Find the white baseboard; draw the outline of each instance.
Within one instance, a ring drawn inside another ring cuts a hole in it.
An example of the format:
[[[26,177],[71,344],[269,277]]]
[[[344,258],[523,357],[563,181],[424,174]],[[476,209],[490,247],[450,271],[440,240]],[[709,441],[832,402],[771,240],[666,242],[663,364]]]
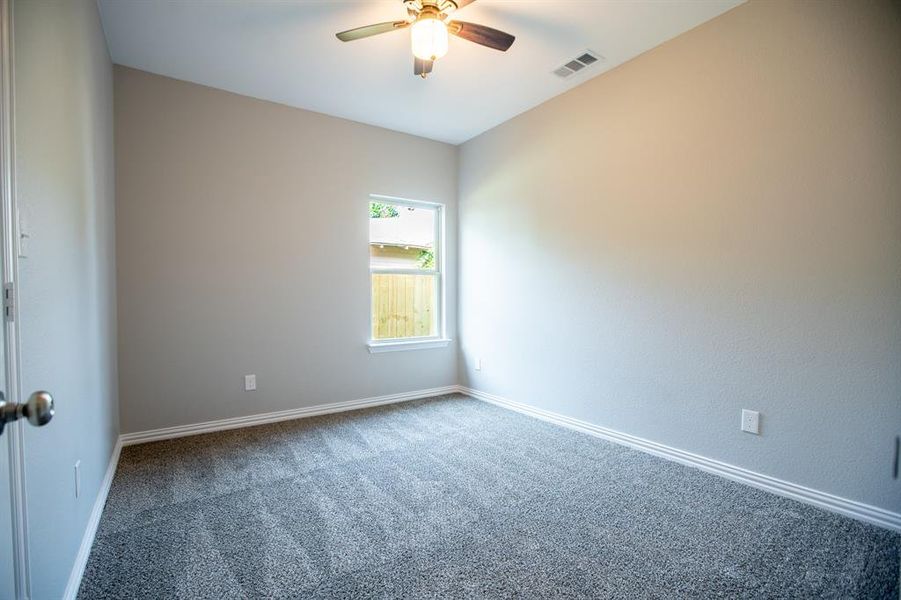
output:
[[[459,387],[455,385],[442,387],[334,403],[268,413],[210,421],[194,424],[123,434],[120,439],[123,446],[195,435],[295,419],[348,411],[459,392]]]
[[[114,446],[104,478],[99,489],[89,520],[63,595],[63,600],[75,600],[79,589],[108,495],[117,467],[122,444],[120,437]]]
[[[495,395],[459,385],[459,392],[478,399],[540,419],[601,438],[690,466],[745,484],[892,530],[901,532],[901,514],[796,484],[651,441],[517,402]]]

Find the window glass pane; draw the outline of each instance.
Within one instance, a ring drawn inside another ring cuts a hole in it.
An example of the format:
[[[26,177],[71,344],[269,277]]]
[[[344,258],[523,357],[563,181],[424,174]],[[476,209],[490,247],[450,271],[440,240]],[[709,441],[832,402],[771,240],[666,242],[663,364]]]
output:
[[[419,207],[410,207],[380,202],[370,202],[370,268],[435,270],[436,266],[435,257],[435,237],[437,213],[434,209]]]
[[[371,277],[372,291],[372,340],[420,337],[431,337],[437,335],[437,275],[410,275],[373,273]]]

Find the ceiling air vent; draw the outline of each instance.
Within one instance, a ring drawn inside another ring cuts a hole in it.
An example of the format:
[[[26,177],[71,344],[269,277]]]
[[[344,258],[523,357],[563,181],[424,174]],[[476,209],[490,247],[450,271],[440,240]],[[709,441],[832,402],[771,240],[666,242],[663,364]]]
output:
[[[591,51],[586,51],[552,72],[560,78],[567,78],[593,64],[604,60],[603,57]]]

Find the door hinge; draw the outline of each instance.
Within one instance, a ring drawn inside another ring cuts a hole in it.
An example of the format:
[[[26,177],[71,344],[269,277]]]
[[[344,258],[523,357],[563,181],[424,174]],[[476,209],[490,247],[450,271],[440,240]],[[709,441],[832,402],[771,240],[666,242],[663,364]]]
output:
[[[5,320],[11,322],[15,320],[15,301],[14,284],[11,282],[7,282],[3,284],[3,311]]]

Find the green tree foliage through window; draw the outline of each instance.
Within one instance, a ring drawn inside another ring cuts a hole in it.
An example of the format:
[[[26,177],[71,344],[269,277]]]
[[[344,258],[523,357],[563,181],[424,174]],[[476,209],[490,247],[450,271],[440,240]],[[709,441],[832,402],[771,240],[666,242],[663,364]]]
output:
[[[370,218],[375,219],[399,217],[398,212],[395,206],[379,202],[370,202]]]
[[[430,249],[424,249],[426,250],[421,250],[418,257],[420,269],[431,270],[435,268],[435,258],[434,251]]]

